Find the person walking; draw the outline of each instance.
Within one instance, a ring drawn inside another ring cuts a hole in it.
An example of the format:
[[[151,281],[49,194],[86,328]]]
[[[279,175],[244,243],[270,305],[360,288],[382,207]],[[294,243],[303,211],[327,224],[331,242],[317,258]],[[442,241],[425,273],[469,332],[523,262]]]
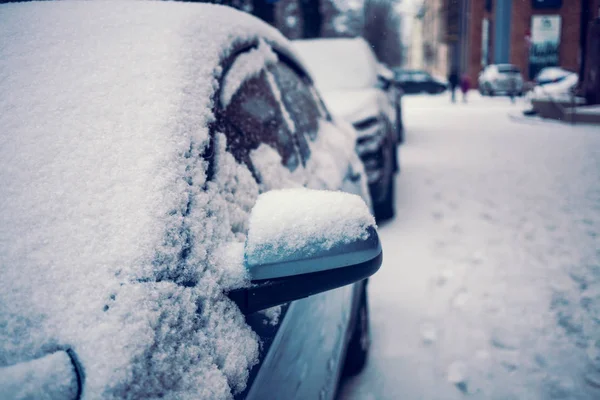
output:
[[[462,78],[461,79],[460,86],[463,97],[463,102],[466,103],[467,101],[467,94],[470,89],[470,80],[467,74],[463,74]]]
[[[455,96],[456,89],[459,83],[459,79],[458,72],[454,69],[453,69],[448,78],[449,86],[450,84],[451,94],[451,99],[453,103],[456,101]]]

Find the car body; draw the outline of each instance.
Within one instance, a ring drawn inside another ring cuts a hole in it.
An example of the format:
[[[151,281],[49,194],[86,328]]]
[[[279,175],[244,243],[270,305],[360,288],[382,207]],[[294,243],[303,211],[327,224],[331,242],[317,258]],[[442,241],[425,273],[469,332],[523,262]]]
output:
[[[406,94],[426,93],[435,94],[443,93],[447,88],[447,83],[430,75],[427,71],[422,70],[400,69],[395,69],[395,80],[401,87]]]
[[[249,284],[243,260],[251,210],[260,194],[281,188],[300,187],[351,192],[369,202],[365,172],[355,149],[356,132],[336,124],[320,101],[311,79],[282,34],[250,15],[223,6],[160,2],[44,2],[1,5],[0,44],[1,63],[0,142],[0,266],[4,276],[0,285],[0,386],[10,383],[1,376],[14,366],[39,364],[24,390],[34,388],[38,374],[51,373],[51,386],[38,388],[45,397],[68,372],[76,375],[78,390],[61,393],[62,398],[118,398],[279,399],[334,398],[341,371],[357,372],[364,363],[369,342],[366,279],[261,312],[244,315],[229,297]],[[70,356],[49,360],[46,354],[62,351]],[[54,370],[44,362],[61,362],[66,369]]]
[[[524,86],[522,76],[519,68],[511,64],[492,64],[485,67],[480,73],[478,79],[478,87],[481,94],[493,96],[497,94],[509,94],[522,95]]]
[[[376,215],[379,220],[391,218],[394,214],[394,186],[395,174],[399,169],[397,153],[397,143],[403,139],[403,131],[401,107],[401,93],[392,81],[393,73],[379,62],[370,47],[364,39],[335,38],[331,39],[297,40],[293,42],[294,47],[313,75],[316,85],[323,95],[325,102],[333,114],[352,124],[358,133],[357,150],[363,161],[367,173],[371,196]]]

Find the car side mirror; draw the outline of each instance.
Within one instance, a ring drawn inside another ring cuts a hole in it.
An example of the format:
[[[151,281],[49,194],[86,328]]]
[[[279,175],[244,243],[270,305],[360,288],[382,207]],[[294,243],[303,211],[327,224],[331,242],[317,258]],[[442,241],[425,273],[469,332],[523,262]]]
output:
[[[382,249],[377,233],[374,219],[365,203],[359,196],[341,192],[323,191],[300,188],[271,191],[260,195],[251,213],[249,230],[245,246],[244,263],[251,280],[250,287],[233,290],[228,294],[245,315],[360,281],[374,274],[382,264]]]

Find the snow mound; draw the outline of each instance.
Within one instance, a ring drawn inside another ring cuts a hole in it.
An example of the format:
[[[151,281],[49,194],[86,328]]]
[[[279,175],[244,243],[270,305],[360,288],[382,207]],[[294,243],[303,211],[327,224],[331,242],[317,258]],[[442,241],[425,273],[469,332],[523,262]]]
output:
[[[249,369],[258,361],[259,341],[225,291],[248,284],[242,258],[249,214],[260,190],[247,168],[236,163],[221,140],[213,150],[218,161],[212,181],[206,182],[206,150],[221,61],[241,44],[256,43],[259,37],[285,48],[285,40],[278,32],[248,15],[226,7],[168,2],[43,2],[0,5],[0,263],[0,367],[12,367],[69,348],[76,354],[86,374],[83,398],[134,398],[227,399],[245,388]]]

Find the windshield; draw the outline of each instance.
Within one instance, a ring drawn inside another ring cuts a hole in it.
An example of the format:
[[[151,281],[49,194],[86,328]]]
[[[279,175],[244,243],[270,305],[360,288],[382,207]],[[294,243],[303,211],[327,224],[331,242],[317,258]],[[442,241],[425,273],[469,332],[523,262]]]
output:
[[[505,65],[498,65],[498,72],[501,73],[518,73],[521,71],[516,66],[507,64]]]
[[[318,87],[323,90],[357,90],[374,87],[377,81],[375,58],[365,41],[354,39],[338,39],[324,40],[317,40],[295,41],[294,46],[302,59],[307,65]]]

